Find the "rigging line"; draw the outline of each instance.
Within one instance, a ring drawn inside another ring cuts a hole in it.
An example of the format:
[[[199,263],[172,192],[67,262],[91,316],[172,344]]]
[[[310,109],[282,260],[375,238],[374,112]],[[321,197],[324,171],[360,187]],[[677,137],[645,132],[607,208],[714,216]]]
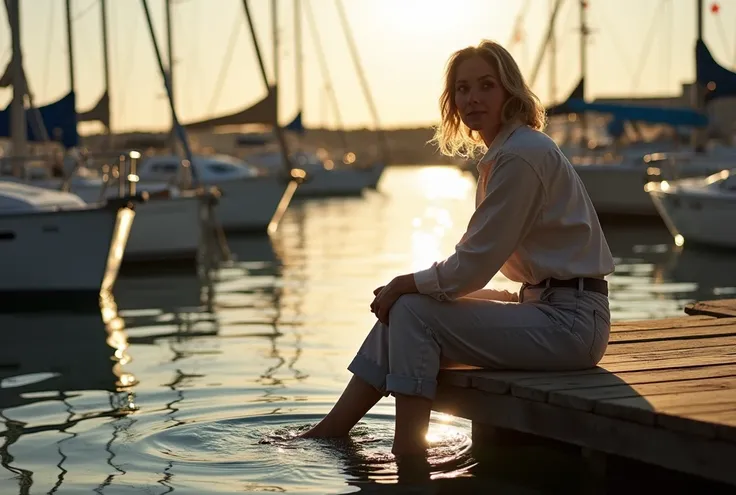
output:
[[[48,25],[46,32],[47,36],[48,36],[47,41],[46,55],[42,93],[44,99],[46,97],[48,89],[51,54],[54,30],[55,23],[54,22],[55,7],[57,3],[56,0],[52,0],[51,7],[49,10]]]
[[[227,73],[232,62],[236,42],[241,31],[239,29],[242,25],[242,19],[238,16],[234,16],[234,21],[225,55],[218,76],[213,94],[208,106],[208,115],[212,115],[214,111],[222,91]]]
[[[547,23],[546,31],[543,37],[542,45],[538,52],[530,75],[528,80],[528,84],[531,88],[535,86],[536,80],[542,65],[542,62],[550,41],[556,30],[552,29],[555,24],[561,7],[565,0],[556,0],[554,7]]]
[[[644,49],[639,65],[636,70],[632,82],[631,91],[635,91],[639,84],[640,79],[644,69],[652,43],[652,39],[655,33],[655,28],[658,24],[659,11],[666,2],[668,0],[662,0],[655,10],[644,44]]]
[[[99,4],[99,0],[92,0],[88,6],[80,12],[75,15],[71,21],[75,22],[82,18],[92,10],[92,8]]]
[[[632,68],[634,64],[631,61],[626,54],[626,52],[620,42],[621,37],[616,34],[610,23],[606,23],[606,19],[610,17],[601,11],[601,17],[596,17],[597,22],[604,26],[602,30],[609,39],[613,46],[614,46],[615,52],[618,56],[629,77],[633,78]],[[603,9],[604,2],[599,4]]]
[[[303,0],[302,6],[317,54],[317,58],[325,85],[325,89],[332,104],[341,142],[346,152],[348,147],[347,138],[338,103],[331,81],[328,65],[325,58],[316,23],[311,7],[311,2],[308,0]]]
[[[123,76],[124,80],[123,84],[119,85],[120,88],[130,88],[129,84],[130,78],[134,71],[132,67],[137,41],[142,36],[132,36],[132,40],[130,45],[126,45],[129,49],[124,66],[125,68]],[[119,107],[121,115],[124,115],[127,108],[125,104],[126,91],[118,91],[118,95]],[[137,25],[140,21],[139,16],[134,14],[131,21],[130,30],[125,32],[136,33],[138,28]],[[120,5],[115,2],[111,2],[112,5]],[[151,111],[154,107],[152,104]],[[112,16],[113,20],[116,17]],[[114,27],[116,23],[113,22]]]
[[[360,58],[347,17],[342,0],[335,0],[336,7],[340,18],[344,33],[359,79],[368,106],[373,118],[378,137],[379,144],[382,148],[384,162],[389,160],[389,146],[387,138],[381,126],[380,121],[373,97],[361,63]]]
[[[662,88],[666,88],[672,81],[671,67],[672,65],[672,49],[674,45],[672,36],[673,34],[673,10],[672,2],[668,0],[666,3],[667,17],[665,27],[665,32],[666,36],[664,37],[662,45],[663,49],[663,75],[665,82]]]

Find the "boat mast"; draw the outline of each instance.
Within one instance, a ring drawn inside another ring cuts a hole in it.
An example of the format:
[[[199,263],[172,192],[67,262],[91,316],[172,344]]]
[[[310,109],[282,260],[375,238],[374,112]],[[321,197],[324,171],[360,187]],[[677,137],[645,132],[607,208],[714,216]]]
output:
[[[269,92],[277,90],[276,88],[270,85],[259,43],[255,31],[254,25],[249,6],[248,0],[243,0],[243,4],[247,22],[258,61],[262,79],[267,87]],[[293,168],[289,151],[283,131],[279,124],[277,112],[273,117],[274,120],[273,125],[282,155],[284,161],[283,164],[287,171],[291,174]]]
[[[323,126],[327,125],[328,103],[330,103],[334,111],[335,120],[344,154],[348,149],[348,141],[339,106],[332,82],[328,64],[323,51],[318,29],[313,12],[311,8],[311,4],[308,1],[304,3],[304,11],[309,28],[315,45],[317,58],[324,81],[324,90],[321,94],[321,110],[323,114],[321,120]]]
[[[27,137],[26,118],[24,104],[25,83],[23,69],[21,44],[19,0],[7,0],[6,7],[12,34],[12,55],[11,64],[13,87],[13,95],[11,104],[12,136],[13,156],[18,157],[26,156],[27,151]],[[13,169],[14,175],[19,175],[19,166],[14,164]]]
[[[580,30],[580,70],[583,81],[581,96],[582,100],[585,101],[585,92],[587,69],[587,41],[589,33],[587,22],[587,12],[588,0],[579,0]],[[581,117],[581,143],[583,147],[587,148],[587,143],[589,136],[589,122],[587,112],[582,112]]]
[[[76,120],[77,117],[76,112],[76,100],[74,64],[73,35],[73,31],[71,11],[71,0],[65,0],[66,8],[67,40],[68,60],[69,81],[70,91],[74,97],[75,106],[74,119]]]
[[[374,122],[382,149],[384,163],[389,161],[389,148],[387,139],[380,123],[377,110],[366,78],[360,60],[343,5],[341,0],[336,0],[336,5],[343,29],[348,45],[359,79],[365,97]]]
[[[165,0],[166,35],[168,68],[167,69],[172,101],[172,122],[169,134],[169,145],[173,153],[175,153],[177,140],[176,135],[173,111],[175,101],[174,70],[173,28],[172,13],[172,4],[171,0]]]
[[[195,185],[198,179],[196,169],[193,165],[193,156],[188,137],[183,127],[180,123],[176,113],[172,89],[169,78],[169,73],[164,66],[163,61],[156,37],[148,5],[147,0],[141,0],[145,15],[151,40],[167,94],[171,112],[174,129],[184,150],[185,157],[189,164],[190,173]]]
[[[303,64],[302,37],[301,0],[293,0],[294,18],[294,41],[295,61],[296,83],[296,106],[298,112],[302,112],[304,107],[304,68]]]
[[[107,23],[107,0],[100,0],[101,22],[102,31],[103,53],[104,88],[104,94],[107,95],[108,101],[108,121],[106,124],[105,128],[108,138],[108,147],[111,143],[111,138],[112,134],[111,129],[111,119],[109,116],[110,83],[109,50],[108,36]]]
[[[702,81],[698,81],[697,68],[697,53],[696,56],[696,67],[695,82],[692,91],[693,105],[696,110],[701,111],[705,110],[705,95],[706,89],[703,85]],[[701,152],[705,150],[706,133],[705,129],[695,128],[692,134],[692,146],[696,152]],[[696,32],[697,36],[696,43],[696,51],[698,43],[703,41],[703,0],[696,0],[696,17],[697,23]]]

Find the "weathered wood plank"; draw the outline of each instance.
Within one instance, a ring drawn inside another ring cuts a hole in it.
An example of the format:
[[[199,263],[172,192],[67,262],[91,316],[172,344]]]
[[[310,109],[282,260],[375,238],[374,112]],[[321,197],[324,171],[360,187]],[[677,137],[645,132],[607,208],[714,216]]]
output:
[[[717,325],[720,319],[713,316],[700,315],[690,316],[684,316],[661,319],[640,320],[632,321],[619,321],[611,323],[611,333],[633,331],[660,330],[672,329],[702,325]]]
[[[687,393],[679,393],[655,395],[647,397],[632,397],[608,399],[597,401],[593,413],[638,422],[643,424],[652,425],[656,423],[656,416],[659,411],[665,414],[678,410],[683,411],[679,407],[696,404],[700,406],[707,405],[730,405],[736,403],[733,393],[724,394],[722,390],[706,390]]]
[[[722,391],[724,395],[729,395],[736,400],[736,377],[732,376],[725,377],[689,380],[669,381],[654,383],[644,383],[640,384],[624,383],[609,386],[552,391],[548,395],[548,402],[555,405],[587,411],[593,411],[598,403],[607,399],[628,398],[641,398],[648,401],[655,395],[676,394],[682,394],[692,392],[711,391]],[[653,416],[650,424],[654,424]]]
[[[554,379],[564,377],[576,377],[590,375],[674,369],[678,370],[696,367],[736,364],[736,355],[717,356],[708,356],[677,357],[669,359],[661,359],[649,361],[645,359],[613,363],[601,362],[598,367],[589,369],[551,372],[541,371],[501,371],[489,370],[467,371],[441,371],[437,379],[441,383],[452,380],[460,386],[498,394],[509,393],[512,384],[529,379]],[[454,374],[464,375],[470,378],[469,382],[461,378],[452,376]],[[462,385],[457,381],[462,380]]]
[[[642,330],[611,333],[609,337],[609,344],[625,342],[632,342],[652,340],[694,338],[723,335],[736,335],[736,318],[730,319],[713,320],[716,321],[733,320],[731,324],[683,327],[674,329],[654,330]]]
[[[639,352],[631,352],[627,354],[615,355],[606,354],[600,362],[601,367],[610,364],[631,361],[649,361],[678,358],[695,357],[727,357],[731,355],[736,355],[736,347],[728,345],[724,346],[717,346],[698,349],[682,349]]]
[[[627,371],[657,370],[661,369],[728,364],[736,363],[736,355],[726,354],[724,355],[708,355],[702,356],[698,355],[681,357],[677,356],[661,359],[653,359],[649,360],[644,356],[628,361],[623,360],[619,362],[609,362],[604,359],[599,364],[600,367],[607,371],[615,373]]]
[[[701,349],[709,347],[728,346],[732,346],[736,345],[736,335],[723,335],[719,336],[709,336],[701,338],[666,339],[661,340],[614,343],[608,346],[606,353],[608,356],[646,352],[672,350]],[[736,326],[732,329],[736,334]]]
[[[718,300],[704,301],[688,304],[684,310],[687,315],[699,315],[714,316],[719,318],[726,317],[736,317],[736,299],[724,299],[722,300]]]
[[[641,461],[731,484],[736,484],[736,471],[733,467],[733,460],[736,456],[736,444],[722,440],[683,435],[663,428],[654,428],[619,419],[560,407],[544,403],[527,401],[513,396],[484,393],[476,390],[440,385],[434,405],[435,410],[503,428],[507,428]]]
[[[701,379],[736,376],[736,365],[710,366],[686,368],[673,368],[662,370],[651,370],[616,373],[606,373],[571,375],[560,377],[540,377],[520,379],[511,383],[511,393],[515,396],[526,399],[547,402],[549,392],[586,388],[614,386],[625,383],[630,385],[634,384],[657,383],[671,381]]]
[[[435,402],[435,409],[501,428],[507,428],[578,445],[582,447],[632,458],[736,485],[736,473],[720,455],[735,456],[736,438],[736,299],[702,302],[690,306],[687,312],[696,316],[613,324],[608,351],[597,367],[591,369],[553,372],[484,370],[440,372],[438,398]]]

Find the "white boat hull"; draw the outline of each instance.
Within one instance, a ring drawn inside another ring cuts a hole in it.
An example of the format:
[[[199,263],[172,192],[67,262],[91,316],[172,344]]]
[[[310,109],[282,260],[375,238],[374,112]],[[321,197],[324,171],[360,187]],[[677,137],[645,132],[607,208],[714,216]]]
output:
[[[133,209],[125,207],[119,208],[110,205],[103,207],[75,210],[30,212],[0,216],[0,293],[7,295],[14,294],[22,296],[61,293],[72,295],[89,296],[111,291],[115,282],[135,215]],[[0,296],[0,300],[8,301],[12,298]],[[39,298],[35,298],[40,305],[43,301]]]
[[[651,198],[644,188],[646,181],[646,171],[641,167],[623,163],[621,164],[599,164],[573,165],[583,183],[598,215],[627,215],[653,217],[658,215]]]
[[[154,198],[136,205],[136,215],[126,247],[123,262],[160,261],[158,260],[177,261],[185,259],[196,260],[202,233],[201,222],[208,219],[200,217],[200,197],[196,195],[187,195],[168,198]],[[72,192],[89,204],[98,204],[102,190],[101,185],[93,181],[84,181],[80,180],[73,184]],[[54,190],[60,187],[60,180],[54,179],[45,181],[36,181],[33,185]],[[113,200],[118,194],[117,186],[106,190],[104,196]],[[147,191],[152,184],[143,183],[137,188],[142,191]],[[155,184],[156,188],[161,189],[160,184]]]
[[[254,232],[271,232],[275,231],[297,188],[296,182],[274,176],[260,176],[253,178],[232,180],[210,185],[216,186],[222,193],[216,208],[216,219],[225,231]]]
[[[723,248],[736,249],[736,195],[710,195],[691,193],[680,191],[676,193],[668,192],[657,189],[650,192],[654,203],[662,218],[675,239],[677,245],[682,245],[691,243]]]
[[[369,170],[346,168],[337,168],[339,169],[326,170],[320,171],[312,174],[308,174],[306,181],[297,189],[296,197],[302,198],[307,197],[355,196],[360,196],[373,180],[372,175]]]
[[[582,181],[596,210],[599,215],[620,215],[646,217],[658,217],[659,213],[650,196],[643,187],[653,178],[647,175],[647,167],[639,161],[599,164],[575,164],[574,167]],[[673,170],[661,170],[662,175],[658,179],[670,179],[675,176],[684,178],[712,174],[723,168],[723,160],[711,159],[682,165]]]
[[[136,216],[126,248],[123,261],[127,263],[133,261],[183,260],[187,259],[196,260],[197,254],[202,237],[202,220],[200,216],[200,208],[206,208],[198,196],[189,196],[161,199],[153,199],[136,205]]]

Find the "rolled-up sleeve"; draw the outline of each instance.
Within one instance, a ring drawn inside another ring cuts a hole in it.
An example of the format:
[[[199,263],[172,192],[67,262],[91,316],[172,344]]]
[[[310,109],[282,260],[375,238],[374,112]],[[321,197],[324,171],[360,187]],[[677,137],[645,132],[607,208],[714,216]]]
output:
[[[429,295],[441,301],[454,300],[484,287],[499,270],[516,249],[541,214],[545,200],[545,193],[542,181],[536,171],[527,161],[515,154],[503,154],[498,156],[487,183],[484,197],[471,217],[467,230],[461,241],[455,247],[455,252],[443,261],[433,263],[430,268],[413,273],[418,292]]]

